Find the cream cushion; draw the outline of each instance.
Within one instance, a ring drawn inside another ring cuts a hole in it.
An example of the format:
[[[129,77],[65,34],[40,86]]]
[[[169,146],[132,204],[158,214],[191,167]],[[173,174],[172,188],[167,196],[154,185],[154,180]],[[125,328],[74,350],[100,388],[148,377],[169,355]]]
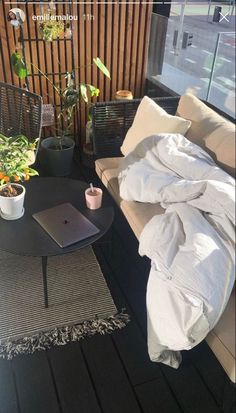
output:
[[[104,158],[96,160],[95,165],[95,169],[97,174],[104,185],[108,190],[118,205],[120,205],[120,204],[122,200],[119,194],[118,173],[118,169],[120,161],[123,158],[117,157],[113,157],[115,158],[110,157],[112,158]]]
[[[195,96],[190,94],[185,95],[181,96],[177,109],[177,114],[182,117],[191,121],[191,126],[185,136],[191,141],[201,146],[203,145],[203,138],[207,135],[211,133],[216,129],[221,126],[225,124],[226,120],[219,115],[202,102]]]
[[[220,116],[197,98],[189,93],[185,95],[181,96],[177,110],[177,114],[186,119],[191,120],[191,126],[186,134],[186,136],[190,141],[195,143],[200,146],[209,153],[212,158],[228,173],[233,176],[235,175],[235,125],[231,122]]]
[[[151,99],[145,96],[142,100],[139,106],[132,125],[128,131],[121,147],[121,152],[125,156],[136,147],[136,145],[146,137],[160,133],[179,133],[185,135],[191,124],[191,122],[185,119],[181,119],[180,117],[176,116],[169,115],[165,110],[158,105]]]
[[[142,231],[145,225],[156,215],[163,214],[164,210],[159,203],[155,204],[135,202],[133,201],[126,201],[122,200],[120,207],[126,218],[137,239],[139,240]]]
[[[236,321],[235,316],[235,287],[231,294],[229,301],[223,314],[217,324],[214,328],[208,335],[206,339],[207,342],[220,362],[230,379],[235,383],[236,379],[235,358],[236,358],[235,349],[235,325]]]
[[[141,233],[143,228],[153,216],[162,213],[164,213],[164,209],[158,204],[154,204],[142,203],[131,201],[132,202],[125,201],[121,198],[119,194],[118,173],[118,169],[121,158],[106,158],[97,160],[95,164],[97,174],[116,202],[119,205],[127,220],[137,239],[139,239]]]
[[[204,138],[205,148],[207,151],[219,165],[222,169],[226,170],[229,174],[234,176],[235,174],[236,155],[235,154],[235,126],[230,122],[225,122],[225,124],[219,127],[211,133]]]

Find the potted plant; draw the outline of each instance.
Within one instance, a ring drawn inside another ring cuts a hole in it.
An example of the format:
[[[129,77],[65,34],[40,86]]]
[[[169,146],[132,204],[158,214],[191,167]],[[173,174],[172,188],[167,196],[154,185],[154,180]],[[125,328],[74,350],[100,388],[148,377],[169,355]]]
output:
[[[42,140],[41,145],[42,149],[40,159],[46,173],[53,176],[65,176],[70,175],[75,143],[71,131],[74,121],[77,105],[81,99],[90,107],[92,105],[91,100],[93,96],[99,96],[100,91],[97,87],[81,82],[76,88],[74,81],[74,73],[76,69],[71,73],[68,72],[65,77],[66,81],[66,87],[62,88],[51,81],[45,73],[32,63],[28,63],[36,70],[51,84],[55,91],[59,95],[61,102],[61,109],[57,116],[57,121],[53,131],[53,136]],[[11,57],[11,61],[15,72],[21,79],[27,76],[28,71],[24,60],[18,52],[14,52]],[[93,59],[93,63],[89,66],[95,64],[102,73],[110,79],[110,72],[98,57]],[[56,108],[54,104],[54,109],[56,113]]]
[[[65,176],[70,174],[75,143],[73,137],[71,134],[71,129],[74,123],[74,118],[77,105],[81,99],[87,104],[91,105],[91,97],[99,95],[99,89],[92,85],[84,83],[80,83],[76,89],[74,82],[74,73],[66,73],[66,87],[63,89],[53,84],[47,76],[37,68],[39,72],[43,74],[52,85],[54,89],[61,99],[61,109],[57,116],[57,124],[54,129],[54,136],[42,140],[41,145],[42,149],[41,158],[44,168],[48,174],[55,176]],[[106,77],[110,78],[110,74],[108,70],[99,58],[94,58],[93,62]]]
[[[30,180],[30,176],[38,175],[38,172],[29,166],[29,153],[36,148],[36,141],[30,144],[26,137],[22,135],[18,135],[13,137],[7,137],[1,134],[0,135],[0,214],[2,218],[9,220],[14,220],[20,218],[24,213],[24,208],[23,208],[25,193],[25,187],[18,182]]]

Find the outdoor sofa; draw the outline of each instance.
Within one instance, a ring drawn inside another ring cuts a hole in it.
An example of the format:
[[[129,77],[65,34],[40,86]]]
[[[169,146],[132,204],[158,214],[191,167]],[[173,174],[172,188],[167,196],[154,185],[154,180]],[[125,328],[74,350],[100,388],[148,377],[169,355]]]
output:
[[[103,183],[122,211],[137,239],[139,238],[143,228],[154,215],[163,213],[164,211],[159,204],[155,204],[125,201],[119,196],[118,169],[122,155],[120,149],[126,134],[133,122],[140,100],[131,101],[124,101],[97,103],[93,109],[93,129],[94,149],[96,157],[96,172]],[[170,114],[177,115],[192,122],[191,126],[186,135],[188,139],[204,148],[213,158],[220,167],[234,177],[235,171],[235,128],[231,118],[208,103],[204,103],[192,95],[185,95],[181,97],[154,98],[153,100]],[[235,367],[235,287],[226,308],[219,322],[206,338],[207,342],[226,372],[232,382],[236,382]]]

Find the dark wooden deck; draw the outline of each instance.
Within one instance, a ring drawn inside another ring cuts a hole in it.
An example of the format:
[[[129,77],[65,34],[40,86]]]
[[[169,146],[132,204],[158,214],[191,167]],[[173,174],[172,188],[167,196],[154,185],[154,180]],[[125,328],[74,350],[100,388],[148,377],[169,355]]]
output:
[[[107,243],[101,241],[93,247],[118,308],[126,307],[131,316],[131,321],[125,328],[110,335],[102,336],[98,335],[83,341],[26,356],[19,356],[12,361],[0,360],[0,413],[182,413],[231,413],[235,411],[234,396],[235,386],[230,382],[208,346],[204,342],[190,352],[184,352],[182,366],[175,370],[163,365],[150,362],[147,354],[146,333],[145,291],[149,268],[149,263],[147,259],[139,257],[137,253],[137,242],[119,210],[115,207],[115,219],[112,231],[112,249],[109,249]],[[95,180],[94,171],[80,167],[80,174],[77,167],[73,177],[81,178],[81,171],[88,180]]]

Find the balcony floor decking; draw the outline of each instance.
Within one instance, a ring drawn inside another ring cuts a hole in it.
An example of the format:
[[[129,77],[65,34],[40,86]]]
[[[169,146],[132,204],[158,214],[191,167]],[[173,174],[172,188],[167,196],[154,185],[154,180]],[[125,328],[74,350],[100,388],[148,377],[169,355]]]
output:
[[[10,361],[0,359],[0,413],[203,413],[233,413],[235,408],[234,392],[236,387],[231,383],[213,354],[204,342],[189,352],[183,352],[183,361],[181,367],[177,370],[150,361],[147,354],[146,331],[145,291],[149,270],[149,260],[138,256],[137,250],[138,244],[128,225],[115,204],[115,218],[111,233],[112,237],[112,246],[108,244],[110,234],[103,240],[94,245],[94,250],[114,299],[119,309],[125,307],[131,316],[131,321],[125,328],[110,335],[102,336],[98,335],[81,341],[30,355],[20,356]],[[80,170],[84,178],[96,184],[96,178],[92,169],[77,167],[72,175],[73,179],[83,177],[75,171]]]

